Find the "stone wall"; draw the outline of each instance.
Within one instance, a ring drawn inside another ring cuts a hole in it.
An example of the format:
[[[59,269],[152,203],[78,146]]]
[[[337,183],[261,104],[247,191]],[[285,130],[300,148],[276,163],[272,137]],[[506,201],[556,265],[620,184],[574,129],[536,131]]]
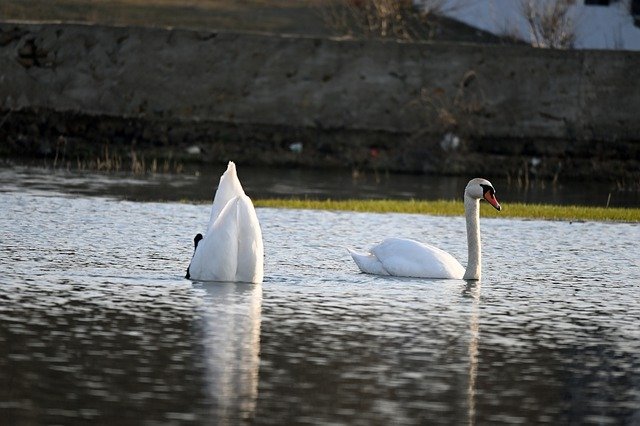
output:
[[[526,172],[544,176],[640,179],[640,54],[627,52],[541,50],[522,46],[339,40],[260,34],[58,24],[37,25],[4,23],[0,25],[0,129],[1,154],[50,155],[63,142],[67,156],[95,155],[104,144],[127,151],[133,147],[159,155],[213,161],[238,160],[250,163],[375,168],[409,172],[504,175]]]

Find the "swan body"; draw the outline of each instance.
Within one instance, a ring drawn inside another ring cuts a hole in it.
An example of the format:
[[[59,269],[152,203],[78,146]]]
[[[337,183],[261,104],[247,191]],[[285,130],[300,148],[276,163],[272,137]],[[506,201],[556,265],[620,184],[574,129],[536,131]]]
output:
[[[361,271],[369,274],[424,278],[447,279],[460,279],[479,280],[481,275],[481,256],[479,218],[479,199],[484,199],[498,210],[502,210],[495,196],[495,191],[492,184],[485,179],[477,178],[470,181],[465,189],[464,198],[465,214],[467,226],[468,254],[468,263],[466,269],[450,254],[434,246],[409,239],[399,238],[389,238],[374,246],[367,253],[360,253],[349,249],[350,254]]]
[[[389,275],[394,276],[462,279],[465,271],[462,265],[450,254],[434,246],[403,238],[389,238],[370,249],[369,253],[362,254],[349,250],[358,267],[364,272],[380,275]]]
[[[194,240],[195,247],[193,256],[187,271],[187,277],[194,280],[207,281],[250,282],[256,283],[263,282],[263,257],[264,253],[261,229],[255,210],[250,198],[246,196],[238,179],[234,162],[229,162],[227,169],[220,179],[219,185],[214,198],[209,222],[207,230],[202,237],[199,233]]]

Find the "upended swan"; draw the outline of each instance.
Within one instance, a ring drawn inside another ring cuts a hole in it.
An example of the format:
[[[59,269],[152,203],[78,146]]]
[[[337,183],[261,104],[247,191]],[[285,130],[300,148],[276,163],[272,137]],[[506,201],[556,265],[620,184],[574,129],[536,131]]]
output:
[[[452,255],[434,246],[403,238],[390,238],[371,248],[368,253],[359,253],[349,249],[351,255],[358,266],[364,272],[370,274],[425,278],[479,280],[481,276],[481,250],[479,220],[479,201],[484,199],[500,212],[501,207],[495,196],[495,190],[492,184],[485,179],[476,178],[469,181],[464,191],[464,205],[467,231],[468,253],[468,262],[466,270]]]
[[[263,256],[264,252],[261,228],[254,207],[250,198],[246,196],[237,176],[235,164],[229,161],[227,169],[221,177],[218,188],[215,194],[208,227],[204,235],[198,234],[194,239],[194,253],[187,271],[186,278],[201,281],[219,281],[260,283],[263,279]]]

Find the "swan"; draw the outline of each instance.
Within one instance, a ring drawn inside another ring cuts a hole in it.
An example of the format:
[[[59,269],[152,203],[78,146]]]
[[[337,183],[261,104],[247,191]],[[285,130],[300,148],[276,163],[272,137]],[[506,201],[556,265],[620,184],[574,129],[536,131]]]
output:
[[[468,262],[466,270],[452,255],[434,246],[403,238],[390,238],[371,248],[368,253],[359,253],[353,250],[349,249],[350,254],[362,272],[372,274],[424,278],[479,280],[481,276],[481,256],[479,218],[479,201],[484,199],[500,212],[501,207],[495,196],[495,190],[493,186],[487,179],[476,178],[469,181],[464,191],[464,205],[467,231],[468,253]]]
[[[187,279],[203,281],[219,281],[260,283],[263,279],[263,257],[264,253],[261,229],[252,201],[244,192],[237,175],[235,163],[229,162],[226,170],[221,177],[214,199],[208,226],[204,235],[198,233],[194,239],[194,252],[186,274]]]

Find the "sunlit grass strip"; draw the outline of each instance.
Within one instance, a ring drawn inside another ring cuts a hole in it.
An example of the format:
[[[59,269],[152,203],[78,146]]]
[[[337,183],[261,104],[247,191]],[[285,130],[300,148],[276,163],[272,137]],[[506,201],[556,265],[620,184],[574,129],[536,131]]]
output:
[[[445,200],[431,201],[401,200],[323,200],[301,199],[259,199],[254,201],[255,207],[352,211],[361,212],[400,213],[410,213],[451,216],[462,215],[464,211],[462,201]],[[501,212],[497,212],[487,204],[483,202],[481,212],[484,217],[521,218],[552,220],[591,221],[640,222],[640,209],[634,208],[615,208],[547,205],[537,204],[505,203]]]

